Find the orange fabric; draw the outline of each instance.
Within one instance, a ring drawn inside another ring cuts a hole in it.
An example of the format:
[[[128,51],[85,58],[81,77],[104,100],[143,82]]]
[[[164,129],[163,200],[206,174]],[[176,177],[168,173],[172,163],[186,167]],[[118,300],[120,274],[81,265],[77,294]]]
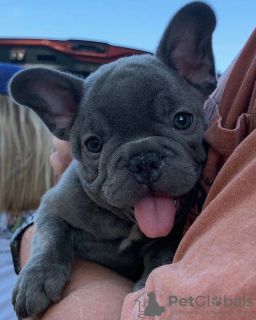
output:
[[[202,210],[204,201],[217,174],[227,159],[243,139],[255,128],[256,116],[256,110],[255,106],[256,92],[255,84],[256,74],[256,45],[255,41],[256,37],[254,31],[238,58],[221,80],[218,87],[205,104],[206,113],[210,116],[215,114],[205,135],[206,140],[210,146],[208,154],[208,160],[203,175],[202,179],[196,188],[193,202],[189,212],[185,227],[185,232],[188,230]]]
[[[173,264],[160,267],[152,272],[147,282],[145,289],[127,296],[123,307],[122,320],[137,319],[141,318],[148,319],[222,319],[256,319],[256,133],[255,129],[256,123],[256,31],[255,29],[227,77],[211,97],[206,107],[215,109],[218,104],[219,108],[213,117],[206,133],[205,138],[209,145],[208,159],[201,181],[196,190],[196,201],[192,205],[190,216],[186,225],[187,231],[176,253]],[[143,317],[143,305],[147,306],[148,300],[147,294],[151,291],[155,293],[156,300],[160,306],[165,306],[165,311],[159,316]],[[178,301],[169,306],[169,296],[176,296]],[[206,306],[201,306],[204,301]],[[141,309],[139,312],[139,300]],[[200,214],[203,205],[203,210]]]

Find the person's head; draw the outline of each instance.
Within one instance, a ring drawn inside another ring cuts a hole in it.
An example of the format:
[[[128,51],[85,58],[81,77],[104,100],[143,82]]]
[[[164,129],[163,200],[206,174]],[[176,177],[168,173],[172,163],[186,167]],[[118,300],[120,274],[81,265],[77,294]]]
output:
[[[52,169],[50,163],[50,156],[53,151],[53,147],[51,139],[51,135],[48,130],[35,113],[30,109],[14,104],[6,94],[7,85],[10,77],[21,68],[14,65],[0,64],[0,159],[0,212],[5,211],[11,213],[17,213],[28,210],[35,209],[39,204],[42,194],[48,190],[53,184],[53,180]]]

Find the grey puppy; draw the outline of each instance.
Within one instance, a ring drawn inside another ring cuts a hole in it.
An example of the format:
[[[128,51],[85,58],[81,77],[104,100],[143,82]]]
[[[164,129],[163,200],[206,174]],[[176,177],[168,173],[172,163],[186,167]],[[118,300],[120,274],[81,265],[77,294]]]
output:
[[[155,56],[145,55],[128,57],[103,66],[84,80],[78,77],[42,67],[28,69],[17,74],[10,83],[10,94],[17,103],[30,107],[41,117],[52,133],[61,139],[70,140],[74,159],[58,184],[44,195],[36,216],[31,258],[21,272],[13,294],[13,302],[17,315],[21,317],[37,316],[47,309],[52,302],[59,301],[63,289],[69,278],[74,254],[108,267],[137,282],[135,290],[144,286],[146,278],[152,269],[163,264],[172,262],[173,256],[181,237],[182,223],[191,191],[200,177],[206,158],[203,136],[207,123],[202,106],[206,98],[216,86],[215,70],[212,49],[212,35],[216,22],[215,14],[207,4],[196,2],[184,6],[172,19],[163,35]]]

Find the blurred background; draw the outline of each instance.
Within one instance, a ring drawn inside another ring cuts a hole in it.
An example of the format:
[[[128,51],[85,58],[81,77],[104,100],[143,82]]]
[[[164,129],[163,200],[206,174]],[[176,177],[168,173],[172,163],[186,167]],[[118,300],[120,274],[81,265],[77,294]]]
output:
[[[154,52],[164,29],[171,17],[178,9],[190,1],[176,0],[78,0],[71,1],[63,0],[46,0],[42,1],[34,0],[0,0],[2,14],[0,22],[0,38],[32,38],[65,40],[69,39],[88,40],[103,42],[113,45],[139,49],[145,51]],[[213,42],[217,70],[222,73],[238,53],[255,27],[256,17],[256,0],[233,1],[211,0],[207,2],[216,10],[218,23]],[[77,50],[83,51],[85,47]],[[0,55],[0,61],[4,60]]]
[[[86,76],[97,69],[101,64],[113,61],[121,57],[148,52],[154,53],[165,28],[172,16],[184,5],[190,1],[178,0],[45,0],[0,0],[1,15],[0,24],[0,89],[0,142],[1,149],[0,158],[0,282],[0,320],[16,320],[11,301],[11,292],[16,280],[10,250],[10,240],[13,232],[25,221],[29,222],[32,216],[36,201],[39,202],[42,193],[52,185],[53,175],[49,160],[53,147],[49,133],[39,119],[31,113],[29,118],[26,108],[15,105],[9,98],[6,91],[8,81],[12,74],[22,68],[36,64],[42,64],[68,71],[74,72]],[[213,39],[213,45],[218,73],[223,73],[242,48],[255,27],[256,17],[256,0],[235,1],[215,0],[207,1],[216,12],[218,23]],[[25,207],[19,202],[19,206],[11,207],[12,203],[18,204],[17,198],[25,200],[24,191],[31,199],[31,203]],[[34,180],[38,186],[41,193],[35,194],[36,188],[31,184]],[[37,166],[41,158],[44,162],[44,166],[40,163],[41,172]],[[30,134],[36,127],[38,134]],[[27,141],[27,146],[23,146],[23,141]],[[45,134],[46,141],[42,140]],[[14,116],[10,117],[11,111]]]

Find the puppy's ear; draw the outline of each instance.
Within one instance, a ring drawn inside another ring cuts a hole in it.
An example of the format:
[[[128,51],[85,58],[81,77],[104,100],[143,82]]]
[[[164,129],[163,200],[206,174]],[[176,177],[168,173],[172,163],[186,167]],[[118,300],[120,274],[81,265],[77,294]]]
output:
[[[13,100],[19,104],[29,107],[35,111],[54,135],[61,139],[65,140],[69,140],[69,132],[75,118],[77,108],[82,96],[83,80],[71,75],[51,69],[40,67],[36,67],[21,71],[12,78],[9,85],[9,92]]]
[[[166,29],[158,47],[156,55],[157,57],[170,67],[176,70],[191,83],[203,92],[207,97],[216,87],[216,80],[214,60],[212,48],[212,34],[216,25],[216,18],[212,9],[207,5],[201,2],[193,2],[183,7],[172,19]]]

